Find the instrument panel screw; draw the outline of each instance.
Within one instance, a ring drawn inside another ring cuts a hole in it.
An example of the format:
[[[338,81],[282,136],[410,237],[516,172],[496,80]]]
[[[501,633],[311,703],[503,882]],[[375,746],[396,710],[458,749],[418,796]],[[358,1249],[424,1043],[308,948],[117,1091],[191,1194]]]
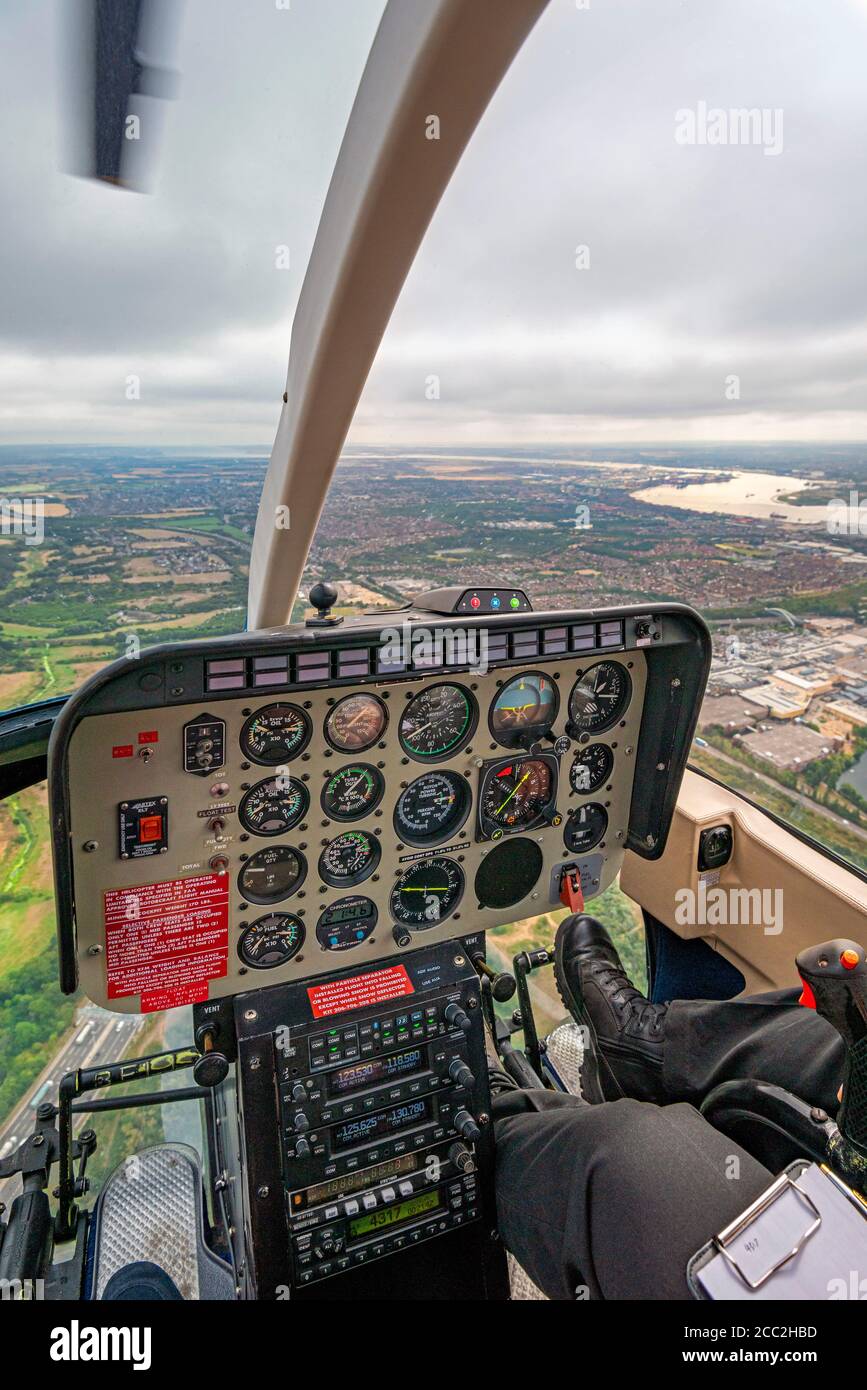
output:
[[[98,847],[98,841],[94,840],[89,840],[83,843],[82,849],[86,853],[93,853]]]
[[[465,964],[465,959],[462,955],[458,955],[453,958],[453,963],[457,966],[461,966]]]
[[[88,949],[87,954],[90,956],[96,956],[102,952],[102,946],[99,944],[92,944]]]
[[[680,688],[681,682],[679,678],[674,678],[671,682],[671,688],[674,689]]]
[[[486,1112],[482,1112],[478,1117],[478,1121],[481,1126],[487,1126],[490,1122],[490,1115]]]
[[[467,1002],[468,1007],[471,1009],[478,1007],[479,1001],[477,996],[470,995]]]
[[[260,1199],[264,1199],[268,1197],[269,1193],[269,1188],[266,1186],[262,1186],[257,1189],[257,1195]]]
[[[249,1009],[245,1011],[244,1016],[245,1021],[252,1022],[256,1020],[258,1016],[257,1011],[253,1009]]]

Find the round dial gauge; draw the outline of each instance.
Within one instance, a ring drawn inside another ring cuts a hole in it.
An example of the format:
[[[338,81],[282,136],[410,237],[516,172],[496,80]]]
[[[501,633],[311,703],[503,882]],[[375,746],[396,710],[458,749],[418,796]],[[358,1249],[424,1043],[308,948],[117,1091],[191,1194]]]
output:
[[[394,920],[418,931],[436,926],[454,911],[461,899],[464,885],[464,873],[454,861],[440,857],[421,861],[408,868],[394,884],[390,897],[390,910]]]
[[[359,693],[345,697],[332,708],[326,719],[324,729],[326,740],[335,748],[342,752],[355,753],[365,750],[381,739],[387,725],[387,713],[384,705],[377,697],[367,693]]]
[[[320,916],[316,930],[317,940],[323,949],[335,951],[348,950],[360,944],[370,936],[376,925],[378,915],[376,906],[371,900],[359,895],[352,895],[340,899],[325,910]]]
[[[592,733],[605,731],[620,719],[628,706],[631,696],[631,679],[625,667],[615,662],[602,662],[590,668],[578,679],[571,693],[569,703],[569,716],[571,723],[577,731]]]
[[[300,919],[292,914],[271,913],[258,919],[245,929],[239,940],[238,953],[244,964],[255,969],[272,969],[286,964],[297,954],[304,942],[305,928]]]
[[[412,757],[421,761],[434,761],[454,754],[466,743],[474,730],[477,719],[477,708],[470,693],[458,685],[441,683],[425,688],[409,702],[400,719],[399,734],[401,746]]]
[[[280,845],[261,849],[245,863],[238,877],[239,891],[247,901],[257,904],[267,904],[281,901],[291,895],[301,884],[306,876],[307,866],[302,854],[288,846]]]
[[[500,691],[491,705],[489,720],[491,732],[497,741],[507,746],[514,746],[524,734],[538,734],[549,729],[556,718],[560,699],[556,687],[547,676],[539,672],[526,672],[509,681]]]
[[[567,849],[573,853],[585,853],[594,848],[604,839],[608,826],[608,813],[601,804],[592,802],[583,805],[568,817],[564,831],[564,839]]]
[[[303,751],[311,737],[312,727],[309,719],[304,711],[288,703],[275,703],[263,707],[250,716],[243,726],[240,737],[241,749],[246,758],[261,765],[275,766],[294,758]]]
[[[336,771],[326,780],[321,797],[322,808],[326,814],[333,819],[345,821],[356,819],[370,813],[378,804],[384,792],[384,781],[380,772],[372,765],[359,763],[345,766]]]
[[[579,750],[574,759],[570,771],[570,783],[573,791],[583,794],[593,791],[608,781],[614,766],[614,754],[606,744],[596,743],[587,745]]]
[[[345,831],[329,842],[319,859],[319,876],[330,886],[342,887],[360,883],[374,872],[380,860],[381,852],[379,841],[364,830]]]
[[[398,800],[394,814],[395,831],[404,842],[417,845],[430,845],[442,842],[458,831],[466,818],[472,801],[470,789],[464,777],[452,772],[430,771],[417,778],[406,787]]]
[[[296,825],[306,814],[309,804],[309,796],[306,786],[301,782],[294,779],[278,777],[266,779],[256,784],[246,792],[239,805],[239,819],[246,830],[259,836],[277,836],[285,833]]]
[[[481,794],[482,814],[485,820],[495,827],[511,830],[529,828],[550,804],[554,794],[554,783],[551,765],[540,759],[524,758],[509,761],[491,768],[486,776]]]

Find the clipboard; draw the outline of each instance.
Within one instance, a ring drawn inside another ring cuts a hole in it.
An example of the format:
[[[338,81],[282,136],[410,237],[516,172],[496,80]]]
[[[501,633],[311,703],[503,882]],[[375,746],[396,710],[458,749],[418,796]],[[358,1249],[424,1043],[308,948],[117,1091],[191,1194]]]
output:
[[[848,1281],[851,1270],[867,1270],[867,1203],[826,1166],[799,1159],[788,1167],[736,1220],[709,1240],[687,1263],[687,1280],[694,1297],[703,1300],[827,1300]]]

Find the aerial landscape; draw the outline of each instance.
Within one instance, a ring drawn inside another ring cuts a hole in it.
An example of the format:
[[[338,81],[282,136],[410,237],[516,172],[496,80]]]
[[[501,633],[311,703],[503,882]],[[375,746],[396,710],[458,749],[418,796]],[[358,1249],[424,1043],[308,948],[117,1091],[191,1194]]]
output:
[[[734,786],[850,862],[867,870],[867,542],[852,500],[867,483],[867,448],[859,446],[665,446],[519,449],[349,448],[337,470],[310,556],[303,587],[325,578],[340,586],[339,611],[391,606],[426,588],[457,582],[518,585],[528,591],[537,610],[661,600],[689,601],[712,623],[715,662],[692,756],[694,766]],[[244,627],[248,557],[267,458],[261,451],[8,446],[0,455],[0,705],[4,709],[68,693],[106,662],[154,643],[236,631]],[[0,1151],[15,1129],[8,1118],[41,1093],[58,1052],[83,1035],[82,999],[62,999],[57,990],[45,788],[12,795],[0,807]],[[643,977],[644,956],[639,914],[615,885],[600,904],[634,976]],[[557,919],[550,916],[500,929],[491,946],[504,962],[528,944],[549,942]],[[44,535],[27,539],[15,528],[15,499],[38,502]],[[544,1024],[558,1017],[557,1000],[538,993]],[[162,1023],[148,1020],[147,1044],[160,1046]],[[142,1052],[143,1036],[115,1040]]]

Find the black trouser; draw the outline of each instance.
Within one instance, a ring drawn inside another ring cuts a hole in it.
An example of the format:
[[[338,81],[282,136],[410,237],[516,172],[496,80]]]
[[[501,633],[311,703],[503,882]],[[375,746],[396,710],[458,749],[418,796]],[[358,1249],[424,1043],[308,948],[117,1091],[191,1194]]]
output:
[[[688,1258],[703,1244],[744,1210],[773,1176],[741,1147],[709,1125],[693,1107],[720,1081],[750,1077],[774,1082],[833,1112],[846,1058],[843,1043],[833,1028],[810,1010],[797,1006],[797,992],[780,991],[740,1001],[679,1001],[671,1004],[665,1026],[661,1106],[629,1098],[590,1106],[575,1097],[547,1091],[508,1090],[493,1101],[497,1150],[496,1181],[499,1225],[504,1242],[534,1281],[550,1298],[689,1299],[685,1273]]]

